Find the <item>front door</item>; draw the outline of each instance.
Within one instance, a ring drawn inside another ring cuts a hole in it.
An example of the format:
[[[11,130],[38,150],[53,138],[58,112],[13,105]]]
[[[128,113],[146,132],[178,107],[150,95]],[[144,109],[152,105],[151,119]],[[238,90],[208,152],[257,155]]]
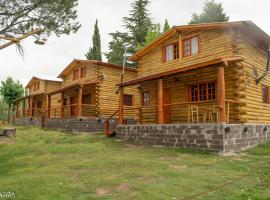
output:
[[[70,115],[73,116],[75,115],[74,110],[74,97],[70,97]]]
[[[164,105],[172,103],[171,102],[171,89],[169,88],[164,88],[163,91],[163,103]],[[163,107],[164,111],[163,109],[164,115],[164,123],[167,124],[171,123],[171,106],[165,106]]]

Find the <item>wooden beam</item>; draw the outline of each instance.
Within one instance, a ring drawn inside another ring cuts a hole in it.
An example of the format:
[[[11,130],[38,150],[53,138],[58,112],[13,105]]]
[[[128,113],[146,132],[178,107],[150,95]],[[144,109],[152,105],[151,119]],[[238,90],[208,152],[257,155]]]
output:
[[[226,121],[225,104],[225,87],[224,70],[224,66],[220,65],[218,68],[218,84],[217,82],[218,88],[218,92],[217,90],[218,98],[219,114],[219,122],[225,123]]]
[[[26,103],[24,98],[23,100],[23,117],[26,117],[26,111],[25,113],[26,109]]]
[[[61,116],[63,119],[64,115],[64,94],[65,93],[61,92]]]
[[[19,105],[19,101],[16,101],[16,118],[20,117],[19,116],[19,109],[18,111]]]
[[[78,116],[81,116],[82,110],[82,96],[83,86],[82,84],[79,88],[78,99]]]
[[[31,96],[29,99],[29,113],[30,117],[33,117],[33,99]]]
[[[47,106],[48,104],[47,113],[49,119],[51,115],[51,95],[48,95],[48,102]]]
[[[163,104],[163,79],[159,79],[158,82],[158,124],[162,124],[164,123],[164,119]]]
[[[124,108],[123,110],[124,106],[124,88],[120,88],[119,95],[120,95],[119,98],[119,123],[121,126],[124,122]]]

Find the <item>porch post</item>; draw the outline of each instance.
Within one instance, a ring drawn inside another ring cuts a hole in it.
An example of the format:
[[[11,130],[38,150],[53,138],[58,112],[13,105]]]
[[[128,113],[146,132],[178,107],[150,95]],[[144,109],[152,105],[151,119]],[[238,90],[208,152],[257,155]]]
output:
[[[124,123],[124,114],[123,110],[124,100],[124,89],[125,88],[121,87],[119,93],[120,97],[119,95],[119,123],[120,125]]]
[[[81,85],[79,89],[78,98],[78,116],[81,116],[82,108],[82,95],[83,85]]]
[[[16,118],[20,117],[19,116],[19,110],[18,109],[19,105],[19,101],[17,99],[16,104]]]
[[[47,112],[48,118],[50,118],[51,108],[51,95],[48,95],[48,105]]]
[[[25,99],[23,99],[23,117],[25,117],[25,108],[26,102],[25,104]]]
[[[31,96],[29,99],[29,114],[31,118],[33,115],[33,100]]]
[[[61,92],[61,116],[63,119],[64,115],[64,94],[65,93]]]
[[[219,122],[225,123],[226,122],[225,105],[225,87],[224,70],[224,66],[219,66],[218,69],[218,84],[217,82],[218,88],[218,92],[217,90],[218,98],[219,114]]]
[[[163,79],[159,79],[158,82],[158,124],[162,124],[164,123],[164,119],[163,104]]]

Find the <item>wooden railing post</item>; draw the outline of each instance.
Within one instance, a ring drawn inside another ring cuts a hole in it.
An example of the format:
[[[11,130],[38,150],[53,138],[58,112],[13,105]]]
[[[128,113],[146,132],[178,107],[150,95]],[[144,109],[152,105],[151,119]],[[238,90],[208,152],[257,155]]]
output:
[[[48,104],[47,113],[49,119],[51,115],[51,97],[52,96],[48,95],[48,102],[47,106]]]
[[[19,107],[19,101],[16,101],[16,118],[20,117],[19,116],[19,109],[18,111]]]
[[[225,123],[226,122],[226,118],[225,103],[225,87],[224,70],[224,66],[219,66],[218,69],[218,84],[217,82],[218,88],[218,92],[217,90],[218,95],[218,99],[219,113],[219,122]]]
[[[33,117],[33,99],[31,96],[29,99],[29,113],[30,117]]]
[[[65,93],[61,92],[61,116],[63,119],[64,115],[64,94]]]
[[[158,82],[158,124],[163,124],[164,122],[163,104],[163,79],[159,79]]]
[[[124,123],[124,112],[123,108],[124,104],[124,88],[121,87],[119,93],[120,97],[119,95],[119,123],[120,125]]]
[[[23,99],[23,117],[26,117],[26,106],[25,99]]]
[[[79,89],[78,98],[78,116],[82,116],[81,115],[82,111],[81,113],[82,109],[82,97],[83,85],[81,85]]]

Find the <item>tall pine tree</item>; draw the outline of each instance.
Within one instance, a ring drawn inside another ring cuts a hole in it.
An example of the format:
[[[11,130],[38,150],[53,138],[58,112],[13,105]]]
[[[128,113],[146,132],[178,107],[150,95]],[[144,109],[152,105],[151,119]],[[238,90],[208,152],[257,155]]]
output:
[[[101,41],[100,36],[98,25],[98,21],[97,19],[95,25],[94,29],[94,33],[92,39],[93,47],[90,47],[89,51],[85,54],[87,60],[95,60],[102,61],[101,45]]]
[[[170,28],[170,26],[167,19],[165,19],[165,22],[163,28],[163,33],[167,32]]]
[[[209,1],[207,0],[204,5],[203,12],[200,14],[199,15],[194,13],[190,22],[188,23],[191,24],[207,23],[216,22],[225,22],[229,21],[229,17],[224,12],[223,6],[222,8],[222,3],[217,3],[213,0]]]
[[[126,45],[127,47],[127,51],[128,55],[135,53],[138,45],[143,46],[145,42],[145,38],[149,29],[152,25],[150,14],[147,8],[149,4],[149,0],[135,0],[131,5],[131,10],[129,16],[123,18],[124,27],[126,28],[127,32],[123,33],[118,32],[109,34],[113,37],[111,42],[109,44],[109,51],[106,55],[109,62],[116,64],[122,64],[123,60],[123,53]],[[120,48],[119,44],[124,45]]]

